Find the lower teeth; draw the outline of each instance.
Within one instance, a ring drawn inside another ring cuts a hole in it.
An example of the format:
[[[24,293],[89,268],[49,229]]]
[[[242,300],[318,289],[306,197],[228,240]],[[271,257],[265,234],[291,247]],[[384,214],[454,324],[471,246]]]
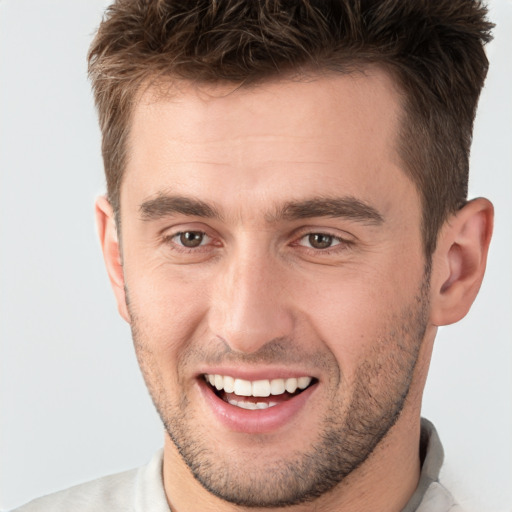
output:
[[[256,402],[258,403],[244,401],[242,400],[239,401],[231,399],[228,399],[228,403],[235,406],[245,409],[249,410],[266,409],[277,405],[277,402]]]

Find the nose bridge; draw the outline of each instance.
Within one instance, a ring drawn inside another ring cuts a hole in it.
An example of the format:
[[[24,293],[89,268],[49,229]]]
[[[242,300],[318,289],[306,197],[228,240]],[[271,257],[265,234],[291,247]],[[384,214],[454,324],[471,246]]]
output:
[[[284,291],[284,276],[276,258],[268,248],[252,240],[240,245],[226,260],[218,280],[212,297],[210,325],[214,335],[221,337],[234,351],[254,353],[270,341],[290,335],[293,326],[293,322]]]

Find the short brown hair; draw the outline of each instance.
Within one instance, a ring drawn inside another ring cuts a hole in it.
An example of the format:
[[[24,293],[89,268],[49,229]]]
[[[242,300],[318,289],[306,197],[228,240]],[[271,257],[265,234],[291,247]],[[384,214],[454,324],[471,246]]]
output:
[[[195,82],[233,82],[244,86],[281,74],[331,70],[345,72],[375,63],[392,73],[403,93],[404,116],[400,138],[400,154],[407,172],[419,190],[423,205],[423,233],[426,255],[430,256],[435,248],[438,230],[448,216],[466,203],[471,137],[477,102],[488,68],[488,62],[483,47],[491,38],[486,7],[478,0],[117,0],[108,8],[89,52],[89,67],[103,138],[102,147],[109,199],[115,212],[119,213],[119,191],[127,156],[127,141],[133,104],[142,85],[157,77],[191,80]]]

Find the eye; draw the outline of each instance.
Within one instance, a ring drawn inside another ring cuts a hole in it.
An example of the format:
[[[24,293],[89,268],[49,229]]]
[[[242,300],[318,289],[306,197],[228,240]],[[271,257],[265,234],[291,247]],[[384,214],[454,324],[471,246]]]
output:
[[[299,242],[301,246],[302,245],[313,249],[322,250],[327,249],[340,244],[342,240],[332,235],[324,233],[311,233],[302,237]]]
[[[172,241],[178,245],[188,248],[195,248],[204,245],[210,241],[210,237],[206,233],[199,231],[186,231],[180,232],[172,236]]]

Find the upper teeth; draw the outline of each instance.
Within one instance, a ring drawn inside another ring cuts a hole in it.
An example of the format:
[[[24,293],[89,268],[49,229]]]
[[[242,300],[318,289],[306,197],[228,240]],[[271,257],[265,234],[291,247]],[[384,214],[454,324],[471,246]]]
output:
[[[313,378],[305,376],[297,378],[262,380],[251,381],[215,374],[206,374],[205,379],[218,390],[223,390],[227,393],[234,393],[241,396],[267,397],[271,395],[280,395],[286,392],[294,393],[298,388],[302,390],[308,387]]]

